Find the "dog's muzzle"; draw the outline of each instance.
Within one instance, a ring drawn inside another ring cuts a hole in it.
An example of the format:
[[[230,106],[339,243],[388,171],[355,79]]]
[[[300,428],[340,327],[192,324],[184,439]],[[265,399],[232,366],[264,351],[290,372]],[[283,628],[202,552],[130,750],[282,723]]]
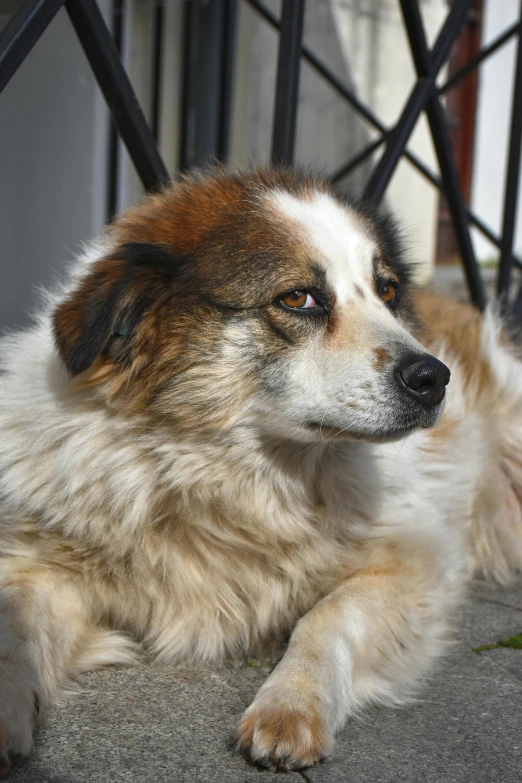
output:
[[[445,397],[445,388],[449,382],[451,373],[448,367],[433,356],[426,354],[410,354],[396,367],[396,376],[400,386],[409,396],[425,407],[429,408],[439,405]]]

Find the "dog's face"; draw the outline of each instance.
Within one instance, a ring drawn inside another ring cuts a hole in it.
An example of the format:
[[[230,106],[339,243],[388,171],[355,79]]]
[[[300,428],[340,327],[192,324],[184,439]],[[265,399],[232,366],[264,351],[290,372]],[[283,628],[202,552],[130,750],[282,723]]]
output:
[[[218,172],[214,177],[186,180],[123,216],[109,231],[109,255],[91,264],[74,290],[55,312],[55,330],[58,347],[71,374],[100,390],[109,403],[171,421],[181,430],[196,432],[248,428],[279,437],[308,441],[339,437],[380,441],[400,437],[415,428],[432,426],[440,415],[449,369],[428,354],[407,330],[411,313],[408,295],[408,277],[390,221],[372,216],[367,208],[345,206],[324,183],[286,172],[259,172],[247,175]]]

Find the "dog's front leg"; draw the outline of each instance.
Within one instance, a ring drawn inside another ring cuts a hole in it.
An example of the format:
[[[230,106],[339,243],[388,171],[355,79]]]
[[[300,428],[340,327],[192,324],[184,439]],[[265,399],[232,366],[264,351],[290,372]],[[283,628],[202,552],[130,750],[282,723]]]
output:
[[[291,637],[287,651],[242,718],[237,729],[237,745],[249,759],[264,766],[286,770],[304,768],[323,758],[331,750],[335,731],[341,727],[348,715],[370,702],[399,703],[407,698],[419,677],[433,658],[444,646],[448,589],[435,579],[429,585],[423,582],[427,575],[413,569],[410,564],[396,570],[392,567],[372,568],[346,580],[299,621]]]
[[[0,775],[8,773],[13,757],[29,755],[32,745],[32,734],[39,711],[56,698],[62,686],[67,685],[67,678],[74,670],[74,664],[89,641],[89,617],[74,582],[65,575],[58,573],[59,569],[40,568],[27,558],[0,559]]]

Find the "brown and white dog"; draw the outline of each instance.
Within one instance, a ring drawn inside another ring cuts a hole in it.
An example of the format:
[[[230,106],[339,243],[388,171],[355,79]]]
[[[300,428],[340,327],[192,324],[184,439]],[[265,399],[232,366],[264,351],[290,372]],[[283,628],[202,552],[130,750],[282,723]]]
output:
[[[65,288],[50,296],[34,328],[3,339],[0,386],[0,754],[5,772],[12,754],[29,754],[37,713],[51,704],[77,673],[104,664],[129,662],[140,656],[157,661],[219,661],[227,656],[262,655],[287,642],[286,652],[237,726],[237,744],[254,762],[281,769],[304,768],[327,754],[344,719],[371,702],[398,704],[406,699],[448,642],[448,622],[474,569],[505,581],[522,565],[522,368],[491,312],[483,319],[472,308],[426,295],[412,294],[393,224],[363,205],[348,205],[324,182],[284,170],[243,173],[219,170],[213,174],[189,177],[120,217],[79,259]]]

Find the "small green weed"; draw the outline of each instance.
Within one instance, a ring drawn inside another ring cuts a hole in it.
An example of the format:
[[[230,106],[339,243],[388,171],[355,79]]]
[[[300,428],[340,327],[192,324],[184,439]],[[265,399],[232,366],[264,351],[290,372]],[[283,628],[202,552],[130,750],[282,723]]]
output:
[[[510,648],[515,649],[522,649],[522,632],[506,639],[499,639],[497,643],[483,645],[472,649],[475,653],[479,654],[485,651],[502,647]]]
[[[260,661],[253,659],[249,661],[248,662],[248,666],[251,668],[271,668],[273,664],[271,661],[267,660],[263,661]]]

